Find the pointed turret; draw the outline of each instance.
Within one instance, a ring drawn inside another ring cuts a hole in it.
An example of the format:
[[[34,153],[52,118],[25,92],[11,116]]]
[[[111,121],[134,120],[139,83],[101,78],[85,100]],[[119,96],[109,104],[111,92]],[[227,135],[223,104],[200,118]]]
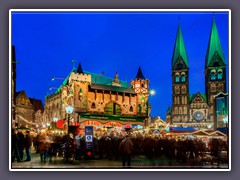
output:
[[[79,63],[77,70],[76,74],[77,73],[80,74],[84,74],[82,68],[81,63]]]
[[[226,60],[225,62],[224,54],[222,50],[221,43],[219,38],[218,31],[215,20],[215,17],[213,16],[211,31],[211,32],[209,40],[207,52],[206,56],[206,60],[205,65],[206,67],[210,66],[212,60],[215,55],[217,55],[221,58],[218,58],[220,62],[221,60],[225,66],[226,64]]]
[[[140,65],[137,73],[136,78],[137,79],[145,79],[144,75],[143,75]]]
[[[179,22],[177,34],[175,42],[174,51],[172,59],[172,68],[174,69],[175,66],[177,62],[181,59],[182,59],[188,69],[189,66],[188,59],[187,55],[184,41],[180,25],[180,24]]]

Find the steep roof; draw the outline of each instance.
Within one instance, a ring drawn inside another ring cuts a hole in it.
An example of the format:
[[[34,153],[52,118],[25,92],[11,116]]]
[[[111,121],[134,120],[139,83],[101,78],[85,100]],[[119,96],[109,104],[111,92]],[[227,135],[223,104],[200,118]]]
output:
[[[15,98],[14,96],[15,100],[20,94],[24,92],[24,90],[20,91],[19,91],[14,94]]]
[[[91,89],[106,90],[116,92],[121,92],[133,94],[136,94],[134,90],[131,88],[127,88],[115,86],[109,85],[93,84],[90,85]]]
[[[214,16],[212,22],[211,32],[209,40],[208,47],[205,59],[205,66],[207,67],[209,66],[212,59],[216,52],[219,55],[224,64],[226,64],[225,57],[224,59],[224,54],[222,49],[221,44],[219,37],[218,30],[216,24]]]
[[[172,59],[172,68],[174,67],[180,57],[182,58],[186,66],[189,67],[188,58],[186,50],[184,41],[180,25],[179,23],[178,28],[177,34],[175,42],[174,51]]]
[[[114,78],[111,78],[97,74],[86,71],[83,71],[83,74],[91,75],[91,82],[95,84],[104,85],[106,85],[111,86],[112,84],[112,80],[113,82]],[[67,85],[68,84],[68,80],[72,72],[79,73],[81,68],[77,67],[79,68],[73,68],[69,74],[65,79],[58,89],[54,92],[57,93],[59,93],[61,91],[62,87]],[[126,82],[119,80],[120,85],[122,85],[119,87],[126,88],[130,88],[129,84]],[[45,98],[49,96],[50,95],[46,95]],[[80,65],[81,67],[81,64]]]
[[[84,74],[83,70],[82,69],[81,63],[80,62],[76,71],[78,74]]]
[[[35,112],[39,110],[41,110],[42,113],[44,111],[44,107],[41,100],[40,100],[33,98],[29,98],[29,99],[33,106]]]
[[[144,75],[143,75],[140,65],[137,73],[136,78],[137,79],[145,79]]]

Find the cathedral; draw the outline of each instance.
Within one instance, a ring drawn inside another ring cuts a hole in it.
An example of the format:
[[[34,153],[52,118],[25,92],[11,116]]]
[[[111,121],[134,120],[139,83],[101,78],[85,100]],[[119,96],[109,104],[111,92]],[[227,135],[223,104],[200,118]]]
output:
[[[205,93],[196,92],[195,94],[190,94],[189,89],[190,84],[189,83],[189,62],[182,32],[180,24],[179,23],[173,52],[172,61],[172,68],[171,72],[172,80],[172,106],[167,109],[166,121],[170,124],[185,127],[194,127],[200,129],[212,129],[214,125],[214,117],[215,107],[214,109],[215,96],[220,93],[226,93],[226,63],[223,51],[221,45],[215,18],[213,17],[211,30],[207,49],[205,59]]]

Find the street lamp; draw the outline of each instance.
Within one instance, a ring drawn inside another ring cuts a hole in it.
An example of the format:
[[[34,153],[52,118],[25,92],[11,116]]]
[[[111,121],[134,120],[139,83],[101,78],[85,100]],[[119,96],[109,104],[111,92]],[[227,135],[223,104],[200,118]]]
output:
[[[52,81],[57,80],[55,79],[61,80],[65,80],[65,78],[56,77],[52,77]]]
[[[66,106],[66,112],[68,115],[68,134],[69,136],[69,131],[70,129],[69,130],[70,118],[70,114],[74,113],[73,112],[73,109],[75,109],[71,106]]]
[[[56,87],[50,87],[49,90],[55,89],[59,89]]]

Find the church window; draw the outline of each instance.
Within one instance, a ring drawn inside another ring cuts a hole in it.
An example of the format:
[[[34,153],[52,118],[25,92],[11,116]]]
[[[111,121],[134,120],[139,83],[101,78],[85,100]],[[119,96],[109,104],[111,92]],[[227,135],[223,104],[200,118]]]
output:
[[[180,93],[180,89],[179,86],[175,86],[175,93],[178,94]]]
[[[176,106],[174,111],[176,115],[177,113],[178,115],[178,108]]]
[[[182,114],[182,108],[180,106],[179,110],[179,114]]]
[[[175,82],[179,82],[180,81],[180,77],[178,76],[175,77]]]
[[[221,69],[219,69],[217,73],[217,78],[218,80],[222,80],[223,76],[223,73]]]
[[[183,95],[184,94],[186,93],[186,86],[185,85],[181,87],[181,91]]]
[[[184,110],[183,114],[187,114],[187,107],[184,107]]]
[[[177,104],[180,104],[180,99],[181,98],[177,97]]]
[[[185,99],[183,95],[182,97],[182,104],[186,104],[185,101]]]
[[[213,69],[210,74],[211,81],[212,80],[216,80],[216,71],[217,70]]]
[[[185,82],[186,80],[186,79],[185,75],[181,77],[181,82]]]
[[[211,84],[211,92],[216,92],[216,84],[212,83],[214,84]]]

